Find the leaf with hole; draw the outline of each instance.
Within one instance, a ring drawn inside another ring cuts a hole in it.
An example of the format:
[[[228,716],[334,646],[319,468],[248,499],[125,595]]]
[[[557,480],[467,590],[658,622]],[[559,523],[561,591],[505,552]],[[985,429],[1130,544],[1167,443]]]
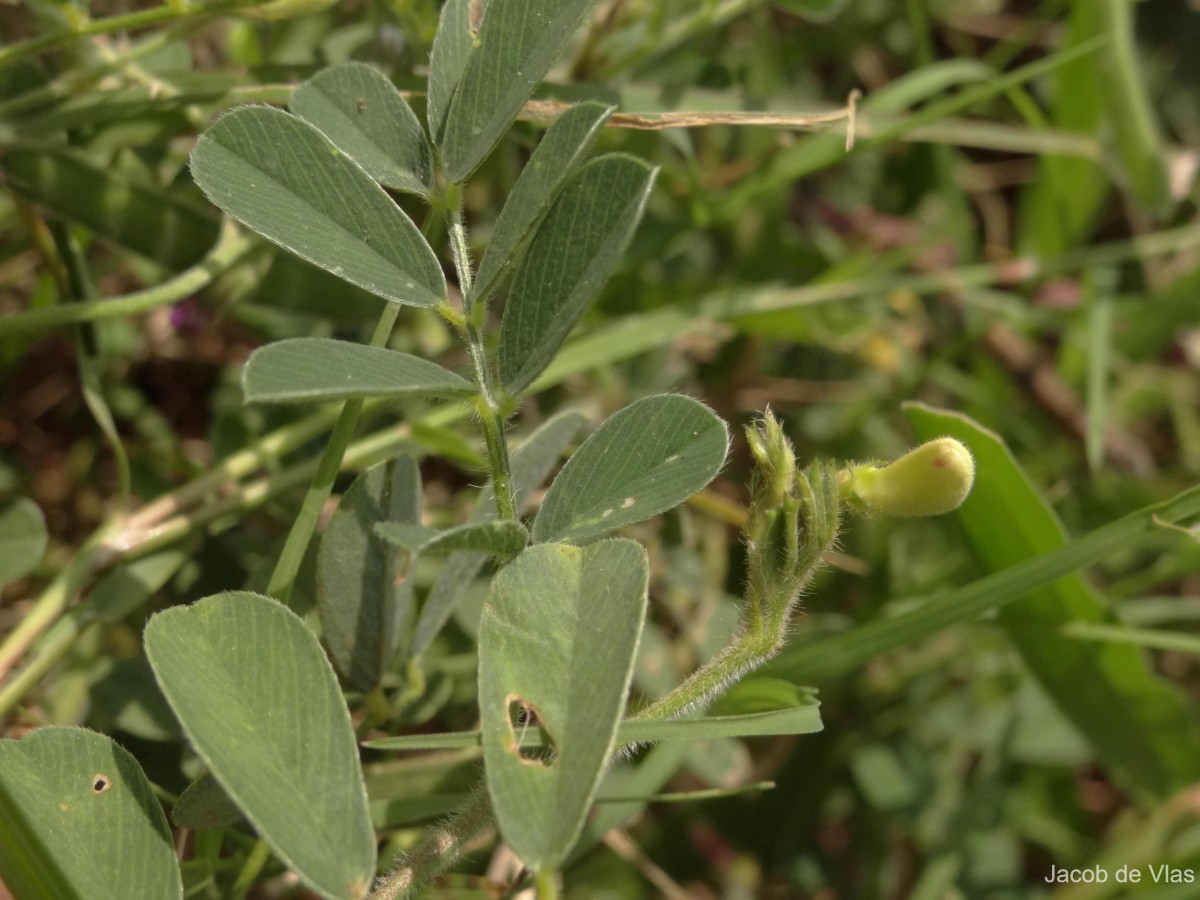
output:
[[[212,202],[239,221],[298,256],[381,297],[413,306],[434,306],[447,295],[441,264],[414,224],[368,174],[312,125],[281,110],[263,106],[236,108],[216,121],[199,139],[190,157],[193,177]]]
[[[472,289],[472,296],[486,296],[508,267],[512,266],[524,246],[567,180],[589,152],[614,109],[595,102],[587,102],[573,106],[561,114],[549,128],[533,153],[505,202],[479,266]]]
[[[641,399],[612,416],[574,453],[552,484],[531,530],[535,541],[582,541],[643,520],[675,507],[709,483],[723,465],[728,447],[728,432],[724,422],[699,401],[680,395],[658,395]]]
[[[310,887],[326,898],[360,898],[366,893],[375,870],[375,838],[369,817],[361,767],[349,713],[332,669],[315,636],[293,612],[270,598],[243,591],[210,596],[188,607],[174,607],[153,617],[145,629],[145,648],[159,684],[194,747],[218,782],[280,859]]]
[[[655,176],[655,170],[640,160],[621,155],[606,155],[590,162],[570,178],[539,228],[515,276],[502,319],[498,359],[499,376],[505,389],[514,395],[529,385],[554,357],[590,301],[595,297],[616,267],[638,223]]]
[[[378,683],[414,613],[410,555],[383,541],[375,532],[376,525],[384,521],[416,526],[420,520],[421,477],[415,460],[405,455],[368,468],[347,488],[322,537],[317,558],[316,581],[317,603],[327,645],[336,665],[352,686],[368,691]]]
[[[35,730],[20,740],[0,740],[0,880],[18,897],[69,900],[124,900],[129,897],[180,898],[184,893],[169,826],[147,778],[133,756],[107,736],[75,727],[48,727]]]
[[[301,84],[292,95],[288,106],[293,113],[316,127],[379,183],[387,187],[425,196],[430,192],[433,178],[432,152],[421,123],[389,79],[372,66],[357,62],[347,62],[326,69]]]
[[[412,554],[439,555],[460,551],[472,551],[502,558],[509,558],[524,549],[528,541],[528,533],[520,522],[513,520],[494,520],[466,524],[442,530],[392,522],[376,524],[375,533],[388,542],[396,545]]]
[[[645,550],[632,540],[616,539],[581,548],[561,543],[531,546],[495,576],[480,623],[479,695],[487,785],[502,835],[526,866],[536,870],[557,867],[567,856],[581,830],[606,762],[612,752],[625,703],[646,605],[648,566]],[[521,731],[535,725],[544,729],[552,747],[531,751],[521,748]]]
[[[328,402],[367,398],[412,399],[467,397],[477,390],[470,382],[432,362],[410,354],[346,341],[316,338],[295,338],[274,342],[256,350],[247,361],[242,377],[244,396],[247,403]]]
[[[524,104],[597,0],[506,0],[488,6],[457,84],[447,116],[443,140],[443,154],[447,174],[452,181],[463,182],[477,168],[518,115]],[[461,48],[461,36],[454,38],[455,48]]]

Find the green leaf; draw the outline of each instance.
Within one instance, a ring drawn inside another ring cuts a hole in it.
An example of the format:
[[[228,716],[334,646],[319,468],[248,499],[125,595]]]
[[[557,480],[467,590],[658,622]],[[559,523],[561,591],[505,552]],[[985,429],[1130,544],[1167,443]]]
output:
[[[315,127],[281,110],[259,105],[235,109],[215,122],[198,140],[190,159],[194,178],[212,202],[252,229],[313,264],[391,301],[417,306],[433,306],[446,296],[444,278],[437,258],[416,227],[374,180]]]
[[[274,342],[256,350],[247,361],[242,377],[246,403],[326,402],[370,398],[404,398],[467,397],[477,390],[470,382],[432,362],[406,353],[339,340],[312,338],[297,338]]]
[[[85,226],[94,233],[177,272],[197,264],[217,240],[220,223],[207,209],[198,209],[161,190],[133,182],[121,174],[100,167],[79,154],[57,145],[6,147],[0,166],[6,187],[65,219]]]
[[[444,164],[450,180],[463,183],[502,137],[596,0],[508,0],[488,6],[449,107],[443,141]],[[453,41],[456,54],[462,53],[461,24]],[[454,21],[462,22],[460,13]]]
[[[229,797],[211,772],[205,772],[183,791],[171,812],[171,819],[176,826],[195,830],[229,827],[242,822],[245,818],[242,812]]]
[[[350,717],[333,671],[315,636],[294,613],[270,598],[245,592],[229,592],[208,597],[188,607],[175,607],[153,617],[145,629],[145,650],[163,691],[199,756],[277,856],[309,886],[326,898],[359,898],[365,894],[375,870],[375,841]]]
[[[415,525],[420,521],[421,476],[415,460],[405,455],[371,467],[357,478],[343,496],[321,540],[317,561],[317,602],[327,645],[335,663],[351,685],[367,691],[376,685],[394,654],[413,611],[412,583],[409,574],[411,559],[375,535],[375,524],[389,521]]]
[[[539,427],[511,456],[512,481],[517,509],[521,508],[529,494],[542,483],[567,448],[582,430],[587,420],[579,411],[567,410],[556,415]],[[462,551],[449,557],[423,606],[415,628],[411,651],[414,656],[422,655],[449,619],[459,598],[487,561],[487,557],[481,553]],[[489,483],[471,516],[472,523],[495,518],[495,500]]]
[[[430,55],[427,102],[427,116],[430,132],[439,145],[443,138],[447,114],[456,89],[466,67],[486,6],[486,0],[448,0],[443,7]]]
[[[509,558],[524,549],[528,542],[528,533],[520,522],[513,520],[494,520],[484,522],[470,523],[443,530],[390,522],[379,523],[375,529],[376,534],[390,543],[395,544],[412,554],[445,554],[457,551],[473,551],[503,558]]]
[[[42,511],[33,501],[23,497],[19,497],[0,504],[0,586],[26,576],[40,561],[45,550],[48,538]]]
[[[1034,676],[1063,713],[1093,745],[1098,757],[1139,793],[1163,799],[1200,777],[1200,760],[1192,750],[1200,740],[1195,723],[1178,693],[1150,671],[1138,649],[1129,645],[1090,643],[1071,639],[1059,632],[1067,623],[1117,624],[1117,619],[1079,575],[1069,575],[999,609],[1000,622]],[[1066,545],[1065,533],[1054,512],[1043,502],[1000,438],[963,416],[910,403],[905,409],[918,439],[927,440],[944,434],[957,438],[969,447],[977,462],[977,476],[972,493],[955,514],[966,532],[976,556],[987,570],[994,572]]]
[[[182,883],[168,823],[144,773],[133,756],[105,735],[75,727],[48,727],[35,730],[20,740],[0,740],[0,878],[15,897],[91,900],[182,897]]]
[[[517,272],[504,310],[498,355],[499,376],[505,389],[515,394],[530,384],[552,359],[593,297],[598,293],[618,263],[640,219],[656,171],[640,160],[616,154],[598,157],[572,176],[542,223]]]
[[[616,745],[652,743],[675,740],[694,741],[706,739],[817,733],[822,729],[818,702],[812,692],[797,691],[795,687],[788,685],[794,696],[768,708],[766,704],[752,712],[706,716],[702,718],[668,720],[624,719],[618,727]],[[417,734],[366,741],[363,745],[371,749],[401,751],[463,749],[482,745],[482,731],[465,731],[442,734]],[[535,726],[521,732],[520,743],[521,748],[544,748],[551,745],[545,729]]]
[[[646,606],[648,563],[644,548],[632,541],[616,539],[581,548],[559,544],[536,545],[527,550],[495,576],[480,624],[479,694],[487,784],[501,833],[523,862],[532,869],[555,868],[565,859],[580,832],[605,765],[612,752],[627,693]],[[532,716],[551,736],[552,748],[544,754],[522,754],[518,736],[518,714]]]
[[[293,113],[315,126],[382,185],[425,196],[430,192],[433,181],[432,154],[421,123],[389,79],[372,66],[357,62],[347,62],[326,69],[299,85],[288,103]]]
[[[490,241],[481,260],[472,290],[473,297],[486,296],[507,268],[513,265],[523,247],[569,177],[592,148],[600,132],[615,108],[588,101],[569,108],[550,127],[529,160],[509,195],[498,218]]]
[[[612,416],[579,448],[553,482],[531,530],[535,541],[582,541],[643,520],[675,507],[709,483],[724,463],[729,441],[726,425],[701,402],[679,395],[659,395],[641,399]]]

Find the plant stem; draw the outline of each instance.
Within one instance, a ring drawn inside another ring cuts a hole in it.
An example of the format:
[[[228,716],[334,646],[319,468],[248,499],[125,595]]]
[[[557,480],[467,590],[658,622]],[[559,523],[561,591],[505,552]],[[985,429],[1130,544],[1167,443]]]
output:
[[[363,400],[353,400],[345,403],[320,460],[314,477],[297,517],[292,526],[269,583],[267,593],[286,603],[288,599],[321,512],[330,494],[363,407]],[[399,305],[388,302],[370,340],[371,347],[382,347],[387,343],[399,313]]]
[[[192,18],[214,18],[239,9],[261,5],[266,0],[213,0],[202,4],[166,4],[161,6],[84,22],[74,27],[65,28],[12,44],[0,50],[0,68],[75,39],[143,28],[164,23]]]
[[[471,358],[475,379],[480,391],[477,407],[486,444],[499,518],[513,519],[517,516],[511,477],[511,469],[499,401],[493,384],[481,330],[487,307],[472,296],[473,278],[460,197],[454,196],[450,205],[450,243],[464,305],[464,334]]]
[[[558,871],[551,869],[542,869],[537,872],[535,880],[538,900],[556,900],[559,896]]]
[[[176,302],[202,289],[246,256],[258,243],[242,234],[231,223],[227,223],[212,250],[201,262],[163,283],[151,288],[121,296],[27,311],[0,317],[0,338],[115,317],[129,316]]]

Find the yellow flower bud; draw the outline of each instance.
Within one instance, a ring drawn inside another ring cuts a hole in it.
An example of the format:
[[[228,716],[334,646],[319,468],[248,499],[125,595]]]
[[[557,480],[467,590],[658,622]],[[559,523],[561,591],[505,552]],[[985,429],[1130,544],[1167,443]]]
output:
[[[843,492],[873,511],[892,516],[923,516],[936,515],[951,511],[960,506],[969,493],[974,479],[974,461],[967,447],[952,437],[942,437],[923,444],[886,466],[864,465],[852,469],[843,477]]]

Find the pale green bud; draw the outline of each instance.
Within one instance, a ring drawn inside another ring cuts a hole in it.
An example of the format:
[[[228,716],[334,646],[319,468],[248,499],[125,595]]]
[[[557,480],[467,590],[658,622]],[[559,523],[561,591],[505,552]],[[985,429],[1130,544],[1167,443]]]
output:
[[[942,437],[923,444],[886,466],[864,465],[845,470],[839,476],[843,495],[857,501],[872,511],[891,516],[926,516],[937,515],[954,510],[965,500],[972,486],[975,472],[974,461],[968,449],[959,441],[950,437]]]

